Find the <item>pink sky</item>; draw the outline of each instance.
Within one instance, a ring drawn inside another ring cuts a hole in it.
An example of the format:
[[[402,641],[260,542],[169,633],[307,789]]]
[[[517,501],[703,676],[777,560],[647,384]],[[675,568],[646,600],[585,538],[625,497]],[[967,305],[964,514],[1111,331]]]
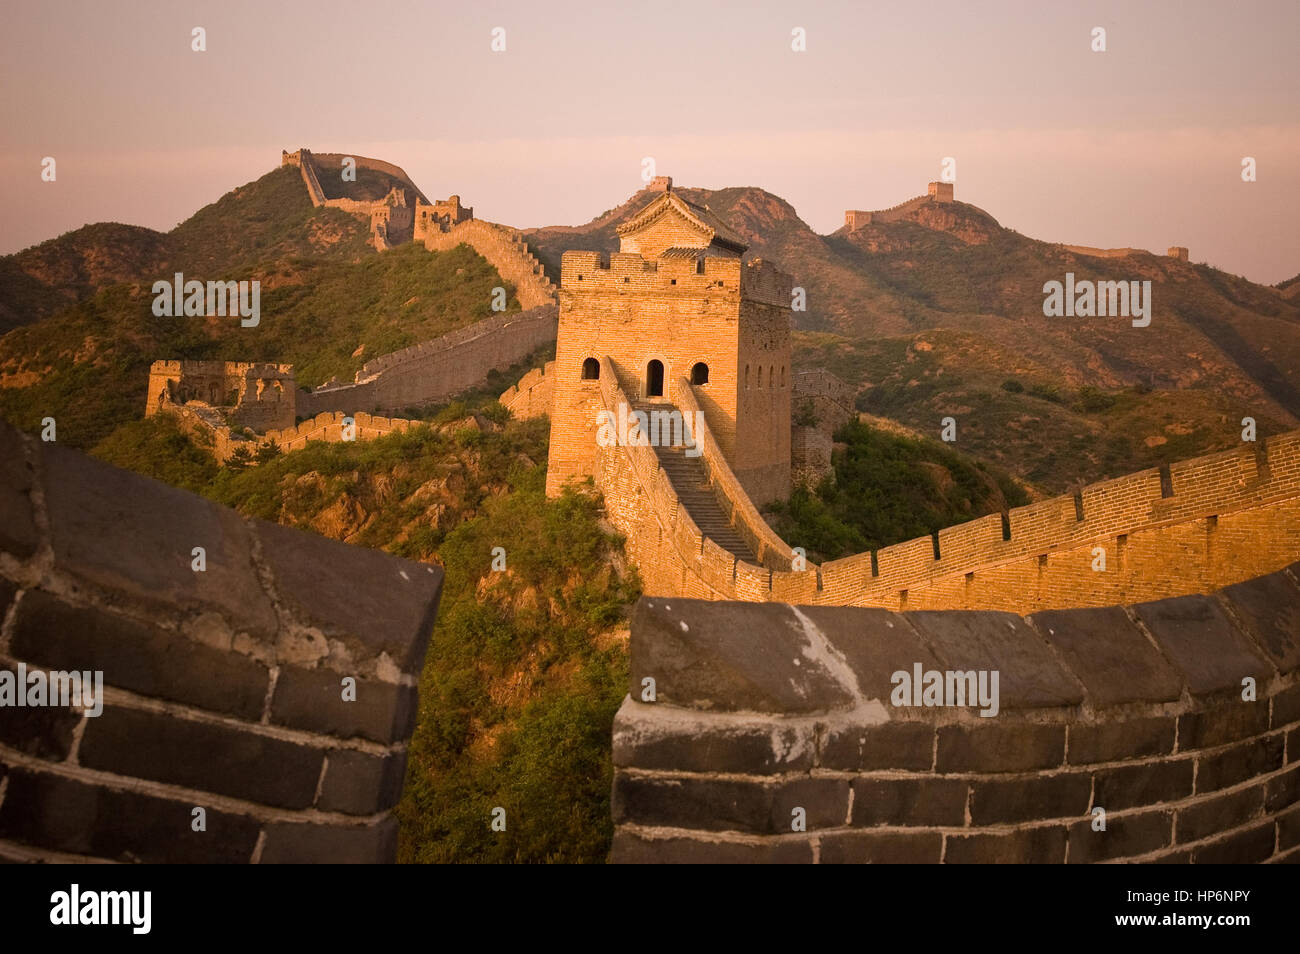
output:
[[[885,208],[923,191],[945,155],[957,158],[957,195],[1032,238],[1101,246],[1190,247],[1191,258],[1270,284],[1300,273],[1300,71],[1293,44],[1300,31],[1300,3],[952,3],[863,5],[858,3],[344,3],[46,3],[7,14],[0,131],[0,253],[9,253],[92,221],[115,220],[166,230],[233,187],[275,168],[282,147],[372,155],[402,165],[430,197],[459,193],[480,217],[521,227],[584,222],[622,201],[639,186],[642,157],[683,186],[759,185],[789,200],[812,227],[826,233],[842,225],[844,208]],[[57,158],[58,182],[40,181],[41,157]],[[1092,27],[1106,27],[1108,52],[1089,50]],[[1243,156],[1257,158],[1259,181],[1240,181]],[[207,53],[189,49],[193,26],[207,29]],[[505,27],[507,51],[492,53],[490,30]],[[807,32],[807,53],[789,49],[794,26]]]

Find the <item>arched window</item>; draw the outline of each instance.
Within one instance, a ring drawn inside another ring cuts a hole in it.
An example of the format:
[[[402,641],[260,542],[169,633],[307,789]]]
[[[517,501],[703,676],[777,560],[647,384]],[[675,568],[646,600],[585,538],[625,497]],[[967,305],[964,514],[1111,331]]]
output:
[[[757,378],[756,387],[760,389],[763,387],[763,383],[762,368],[760,364],[757,370]]]
[[[769,366],[769,373],[768,384],[769,388],[776,388],[775,373],[775,366]]]
[[[784,365],[781,368],[781,381],[780,385],[783,390],[785,386],[785,375],[786,369]]]
[[[657,359],[653,359],[647,364],[646,375],[646,397],[663,397],[664,365]]]
[[[703,362],[698,362],[693,366],[691,376],[691,383],[694,385],[702,385],[709,383],[709,368],[707,364]]]
[[[747,390],[750,386],[750,366],[747,364],[745,367],[745,387]]]
[[[583,362],[581,376],[583,380],[598,380],[600,373],[600,363],[593,357],[588,357]]]

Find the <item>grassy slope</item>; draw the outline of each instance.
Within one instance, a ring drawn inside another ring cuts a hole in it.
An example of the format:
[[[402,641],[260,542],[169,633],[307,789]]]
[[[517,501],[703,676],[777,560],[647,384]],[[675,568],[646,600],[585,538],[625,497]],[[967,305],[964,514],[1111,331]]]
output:
[[[368,359],[441,334],[490,315],[491,288],[504,283],[493,267],[466,246],[436,254],[410,244],[379,255],[365,248],[365,224],[337,210],[312,208],[293,169],[281,169],[233,192],[199,212],[169,235],[172,252],[164,274],[261,281],[261,321],[257,327],[241,328],[238,318],[156,318],[152,313],[152,281],[115,284],[54,317],[10,332],[0,342],[0,412],[19,426],[33,430],[46,415],[57,419],[60,439],[77,446],[91,445],[142,411],[150,362],[160,358],[293,362],[300,385],[313,386],[334,375],[347,380]]]
[[[750,253],[775,261],[807,289],[809,312],[796,314],[795,367],[827,367],[861,391],[861,407],[937,437],[942,416],[960,419],[958,447],[998,464],[1045,493],[1066,491],[1075,481],[1115,477],[1144,467],[1238,445],[1242,417],[1254,417],[1264,436],[1294,426],[1300,411],[1300,302],[1216,269],[1149,255],[1114,261],[1085,258],[1001,227],[991,215],[964,203],[924,208],[912,220],[873,225],[852,234],[816,235],[781,198],[752,187],[716,190],[678,189],[684,197],[708,205],[751,244]],[[1042,284],[1070,270],[1080,279],[1151,279],[1156,310],[1151,328],[1135,329],[1122,319],[1044,319]],[[567,248],[616,248],[615,227],[650,199],[640,194],[586,226],[533,229],[527,235],[545,262],[556,262]],[[1082,397],[1098,389],[1114,400],[1108,409]],[[1001,390],[1008,377],[1024,385],[1020,391]]]
[[[774,529],[792,546],[802,546],[814,562],[836,559],[929,534],[941,528],[1029,502],[1027,494],[1006,472],[960,453],[937,441],[891,434],[854,420],[835,434],[842,446],[833,453],[833,477],[814,488],[798,487],[787,503],[775,507],[769,519]]]
[[[164,417],[135,422],[95,448],[96,456],[199,491],[249,514],[446,567],[445,587],[420,684],[420,711],[400,813],[400,858],[405,861],[604,861],[610,847],[611,719],[626,690],[627,662],[620,621],[637,592],[636,578],[622,571],[621,541],[603,528],[598,499],[578,494],[548,501],[544,493],[547,421],[507,422],[503,407],[480,401],[478,429],[465,426],[466,404],[453,404],[434,419],[433,426],[358,444],[317,444],[241,471],[214,467]],[[489,831],[491,809],[504,806],[509,824],[504,834]],[[492,549],[505,547],[506,571],[492,572]]]

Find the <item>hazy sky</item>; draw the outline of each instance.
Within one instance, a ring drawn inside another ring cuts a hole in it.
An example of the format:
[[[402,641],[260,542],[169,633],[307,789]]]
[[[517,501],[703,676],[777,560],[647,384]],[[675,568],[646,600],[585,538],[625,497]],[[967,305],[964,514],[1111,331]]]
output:
[[[457,192],[479,217],[518,226],[584,223],[639,189],[643,156],[683,186],[757,185],[783,196],[819,232],[839,228],[845,208],[886,208],[924,191],[946,155],[957,159],[956,194],[1032,238],[1102,246],[1190,247],[1191,257],[1269,284],[1300,273],[1300,2],[982,3],[973,0],[891,3],[454,2],[52,2],[6,9],[0,106],[0,253],[12,252],[91,221],[116,220],[166,230],[230,189],[276,167],[282,147],[378,156],[403,166],[430,198]],[[57,158],[57,182],[40,181],[41,157]],[[1240,181],[1244,156],[1258,161],[1258,182]],[[206,28],[207,52],[191,51],[191,28]],[[1107,53],[1090,51],[1095,26],[1107,29]],[[491,52],[491,29],[506,29],[506,52]],[[794,27],[806,30],[807,52],[790,50]]]

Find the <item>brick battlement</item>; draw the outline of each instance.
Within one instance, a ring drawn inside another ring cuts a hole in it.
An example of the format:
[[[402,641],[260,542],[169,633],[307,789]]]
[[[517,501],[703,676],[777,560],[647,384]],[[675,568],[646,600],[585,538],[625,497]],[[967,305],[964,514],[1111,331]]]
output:
[[[769,568],[748,565],[679,525],[692,526],[673,498],[652,489],[659,483],[652,453],[639,467],[626,454],[636,448],[615,448],[605,454],[598,478],[614,521],[629,538],[628,551],[643,573],[648,594],[820,605],[872,606],[893,609],[995,609],[1022,613],[1063,607],[1094,606],[1204,592],[1283,567],[1300,555],[1300,430],[1244,447],[1083,487],[1077,494],[1049,499],[940,530],[937,534],[795,571],[788,570],[792,544],[756,525],[742,488],[730,484],[717,468],[711,477],[726,499],[733,524]],[[1106,569],[1093,570],[1098,546],[1106,550]],[[705,458],[711,458],[711,436],[705,433]]]
[[[109,861],[159,863],[390,862],[396,859],[397,823],[391,812],[400,797],[417,704],[417,683],[439,599],[442,569],[242,516],[203,498],[20,434],[0,421],[0,616],[0,668],[103,672],[102,714],[53,705],[39,710],[0,709],[0,858],[12,861]],[[193,831],[194,808],[204,809],[206,830]],[[205,569],[195,571],[193,547],[204,548]],[[354,679],[355,701],[345,699],[341,687]]]
[[[591,293],[618,294],[631,292],[728,298],[733,299],[739,296],[789,307],[791,279],[774,264],[757,258],[744,263],[740,259],[690,254],[668,254],[649,262],[636,253],[604,253],[592,251],[567,251],[561,258],[561,287],[567,292],[575,294]]]
[[[872,223],[883,223],[899,221],[914,210],[930,202],[950,203],[954,201],[954,183],[930,182],[926,195],[914,197],[888,209],[867,211],[863,210],[845,210],[845,226],[852,231]]]
[[[643,598],[631,618],[629,689],[613,725],[615,862],[987,863],[1140,862],[1246,863],[1300,859],[1300,564],[1214,593],[1121,606],[1036,613],[920,612]],[[973,701],[956,706],[899,705],[893,673],[913,674],[916,666],[927,672],[997,672],[997,711]],[[651,679],[654,702],[641,701]]]

